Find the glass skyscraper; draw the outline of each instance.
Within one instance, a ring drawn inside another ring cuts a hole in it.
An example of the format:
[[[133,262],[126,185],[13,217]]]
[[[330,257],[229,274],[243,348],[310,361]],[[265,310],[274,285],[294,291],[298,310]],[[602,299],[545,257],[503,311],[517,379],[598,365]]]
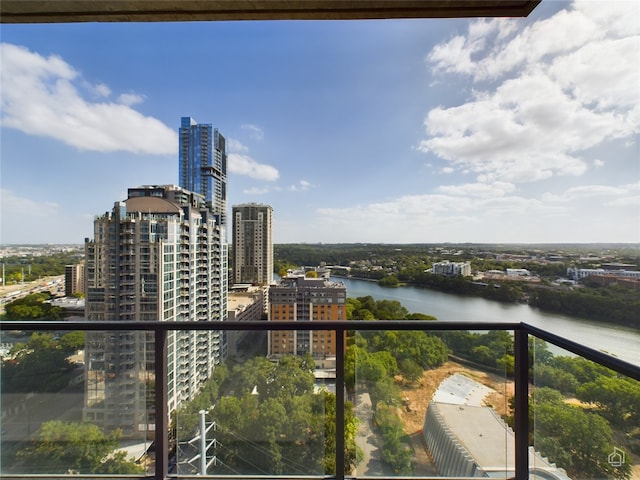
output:
[[[211,211],[220,216],[222,225],[226,225],[226,207],[227,161],[225,138],[210,124],[198,124],[192,117],[182,117],[179,132],[179,184],[181,188],[203,195]]]

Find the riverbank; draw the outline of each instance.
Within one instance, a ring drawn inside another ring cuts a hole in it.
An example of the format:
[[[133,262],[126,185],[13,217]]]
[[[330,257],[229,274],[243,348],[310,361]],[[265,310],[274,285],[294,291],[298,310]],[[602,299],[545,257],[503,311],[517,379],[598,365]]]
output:
[[[493,282],[487,283],[475,282],[459,277],[434,276],[430,277],[430,283],[418,282],[400,282],[396,285],[382,285],[375,279],[355,277],[334,277],[375,283],[382,288],[388,289],[412,287],[472,298],[480,298],[506,304],[513,304],[517,303],[540,309],[542,312],[556,313],[580,319],[585,318],[605,324],[613,324],[640,330],[640,293],[626,288],[615,289],[611,288],[591,288],[582,286],[570,288],[559,286],[524,284],[516,282]]]
[[[572,340],[597,350],[605,350],[621,359],[636,365],[640,365],[640,330],[597,321],[587,318],[581,318],[543,311],[525,304],[496,302],[484,298],[446,293],[420,287],[406,286],[399,288],[380,287],[376,282],[359,280],[345,277],[332,277],[332,280],[343,282],[347,289],[347,296],[353,298],[370,296],[376,300],[388,300],[399,301],[410,313],[421,313],[434,316],[441,322],[457,321],[490,322],[522,322]],[[552,353],[562,355],[561,348]]]

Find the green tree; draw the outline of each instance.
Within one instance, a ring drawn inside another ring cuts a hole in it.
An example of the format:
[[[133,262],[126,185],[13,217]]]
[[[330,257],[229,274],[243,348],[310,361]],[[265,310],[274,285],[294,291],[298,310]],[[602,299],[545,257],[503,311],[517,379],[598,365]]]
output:
[[[515,357],[510,354],[506,354],[499,358],[496,363],[498,368],[499,368],[507,375],[513,375],[515,370]]]
[[[336,407],[335,395],[325,391],[320,394],[324,401],[324,431],[325,435],[324,454],[324,474],[335,475],[336,430]],[[358,462],[362,458],[363,452],[356,446],[356,440],[359,424],[359,420],[356,415],[352,403],[347,401],[345,405],[344,422],[345,420],[345,436],[344,440],[345,448],[345,455],[344,474],[350,474]]]
[[[378,281],[379,286],[392,287],[397,287],[399,283],[398,278],[397,276],[393,275],[389,275],[385,277],[384,277]]]
[[[486,365],[494,365],[496,357],[495,352],[485,345],[480,345],[473,348],[471,352],[472,354],[472,358],[477,362]]]
[[[381,451],[382,460],[389,464],[393,468],[395,473],[401,475],[410,475],[413,470],[411,463],[411,452],[409,447],[405,441],[406,435],[403,430],[401,421],[394,409],[385,404],[378,404],[376,407],[375,419],[382,436],[383,445]]]
[[[608,455],[613,451],[613,433],[607,421],[597,414],[585,412],[581,408],[566,404],[562,400],[562,396],[557,392],[552,394],[544,391],[549,389],[536,389],[534,410],[535,448],[559,466],[565,469],[571,478],[630,478],[631,472],[630,465],[626,463],[617,468],[607,462]]]
[[[617,426],[632,428],[637,425],[640,418],[640,383],[631,379],[616,377],[600,376],[595,380],[582,385],[577,389],[576,396],[582,401],[598,405],[598,412]]]
[[[422,376],[424,370],[418,363],[413,360],[409,358],[404,358],[400,363],[399,368],[405,380],[410,383],[414,383],[419,380]]]
[[[116,452],[120,435],[119,431],[106,435],[95,425],[88,423],[65,422],[54,420],[42,424],[36,440],[32,441],[30,445],[18,453],[18,457],[30,465],[34,473],[55,474],[63,474],[72,471],[82,474],[139,474],[144,473],[144,469],[131,461],[127,460],[124,452]]]
[[[549,387],[557,390],[564,394],[569,395],[574,395],[579,384],[575,377],[570,373],[555,367],[548,365],[542,364],[540,365],[535,365],[533,369],[534,373],[534,381],[536,386],[541,387]]]
[[[74,342],[69,338],[70,343],[57,341],[51,334],[34,332],[26,344],[18,343],[12,347],[7,358],[2,363],[2,390],[17,393],[40,392],[55,392],[61,390],[68,383],[73,366],[67,359],[68,355],[73,352],[69,349]]]
[[[439,366],[447,360],[448,350],[446,346],[441,339],[418,330],[412,331],[385,331],[375,336],[371,343],[371,348],[375,351],[390,351],[399,363],[405,359],[410,359],[425,369]]]
[[[85,342],[85,333],[82,331],[74,331],[62,335],[59,341],[60,348],[65,352],[72,353],[76,351],[84,348]]]
[[[408,320],[415,320],[434,321],[438,319],[434,316],[421,313],[411,313],[405,318]]]
[[[61,307],[53,306],[45,301],[50,299],[50,295],[45,293],[37,293],[27,295],[23,298],[12,301],[5,306],[5,320],[9,321],[40,320],[59,320],[63,318],[64,311]]]
[[[217,428],[216,439],[225,447],[218,453],[220,460],[230,468],[222,473],[302,475],[315,475],[327,472],[325,449],[332,445],[335,451],[335,396],[324,392],[316,395],[313,388],[313,360],[310,356],[298,357],[280,358],[277,363],[258,357],[236,366],[231,371],[221,368],[218,376],[214,375],[204,386],[200,395],[183,406],[173,420],[178,441],[187,441],[196,435],[200,409],[209,408],[207,418],[216,422]],[[353,406],[347,402],[345,413],[347,429],[352,432],[354,439],[357,426]],[[347,462],[355,462],[358,457],[354,442],[345,442]],[[347,467],[349,472],[355,463],[350,463]]]

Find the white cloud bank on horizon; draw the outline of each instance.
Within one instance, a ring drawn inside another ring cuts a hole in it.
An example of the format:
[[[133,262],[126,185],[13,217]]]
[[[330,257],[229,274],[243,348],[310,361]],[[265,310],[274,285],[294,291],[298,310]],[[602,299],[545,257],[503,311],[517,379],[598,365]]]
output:
[[[155,118],[146,116],[130,107],[143,101],[143,96],[133,93],[126,93],[119,96],[117,101],[105,101],[111,94],[109,87],[103,84],[93,85],[83,79],[82,75],[60,57],[53,55],[46,57],[17,45],[2,43],[0,47],[2,95],[1,106],[3,126],[19,130],[27,134],[52,138],[82,150],[106,152],[123,151],[141,154],[173,155],[177,153],[177,132]],[[83,92],[88,97],[99,97],[102,101],[94,101],[83,97]]]
[[[321,232],[339,233],[340,237],[323,239],[326,243],[367,241],[373,243],[485,242],[490,243],[503,242],[507,243],[608,242],[639,243],[640,239],[637,216],[640,193],[640,183],[612,186],[593,185],[569,188],[559,194],[544,193],[537,198],[528,198],[513,191],[509,184],[497,184],[489,187],[479,183],[462,185],[462,191],[456,191],[456,186],[443,186],[434,194],[408,195],[377,203],[358,205],[347,208],[318,208],[313,224],[316,228],[315,235]],[[312,241],[314,231],[298,231],[296,235],[305,241]]]
[[[606,141],[627,138],[639,133],[640,94],[632,85],[640,85],[640,70],[638,66],[638,44],[640,37],[637,4],[630,2],[577,2],[549,18],[538,21],[517,31],[518,18],[471,21],[466,36],[459,35],[433,48],[427,58],[436,75],[470,76],[474,83],[473,99],[461,105],[441,106],[430,111],[425,120],[427,136],[420,144],[419,149],[437,155],[459,171],[466,169],[476,173],[478,181],[488,183],[499,181],[518,183],[537,181],[556,175],[581,175],[589,168],[581,153]]]

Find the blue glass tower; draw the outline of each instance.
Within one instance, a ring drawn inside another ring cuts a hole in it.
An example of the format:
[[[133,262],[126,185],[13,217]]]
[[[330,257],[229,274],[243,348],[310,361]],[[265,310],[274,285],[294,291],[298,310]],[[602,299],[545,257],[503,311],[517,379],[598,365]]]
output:
[[[226,225],[226,207],[227,161],[225,138],[210,124],[198,124],[192,117],[182,117],[179,132],[179,186],[187,190],[198,193],[204,196],[210,209],[214,214],[219,215],[221,224]]]
[[[186,190],[200,194],[205,198],[206,206],[216,220],[217,238],[209,247],[211,252],[217,260],[212,266],[208,266],[210,273],[208,287],[217,300],[211,312],[210,321],[225,321],[227,317],[228,287],[228,245],[226,241],[227,199],[227,159],[225,138],[210,124],[198,124],[192,117],[182,117],[179,132],[179,186]],[[221,359],[226,358],[226,332],[219,331]],[[195,252],[191,260],[199,263],[200,252]]]

